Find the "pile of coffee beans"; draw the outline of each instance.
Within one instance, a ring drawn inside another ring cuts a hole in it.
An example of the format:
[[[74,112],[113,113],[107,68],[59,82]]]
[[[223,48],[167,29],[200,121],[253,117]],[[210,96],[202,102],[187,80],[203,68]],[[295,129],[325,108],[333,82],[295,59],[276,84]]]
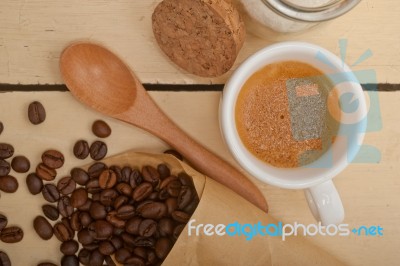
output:
[[[27,181],[29,191],[38,194],[41,187],[43,196],[49,203],[58,203],[55,205],[47,204],[42,207],[44,216],[37,216],[33,223],[34,229],[42,239],[47,240],[54,236],[61,241],[60,251],[64,254],[60,265],[77,265],[81,264],[95,266],[104,264],[115,265],[110,256],[114,255],[116,261],[122,264],[131,265],[160,265],[166,256],[196,208],[199,200],[191,177],[182,172],[176,176],[172,174],[167,165],[161,164],[156,167],[145,166],[140,170],[129,167],[108,166],[100,162],[91,165],[87,171],[80,168],[71,169],[71,176],[65,177],[59,180],[57,185],[49,183],[43,186],[40,180],[44,178],[37,172],[28,176]],[[53,227],[47,219],[56,222]],[[48,167],[49,163],[42,163]],[[82,247],[79,251],[79,242]],[[59,153],[55,158],[60,158]]]

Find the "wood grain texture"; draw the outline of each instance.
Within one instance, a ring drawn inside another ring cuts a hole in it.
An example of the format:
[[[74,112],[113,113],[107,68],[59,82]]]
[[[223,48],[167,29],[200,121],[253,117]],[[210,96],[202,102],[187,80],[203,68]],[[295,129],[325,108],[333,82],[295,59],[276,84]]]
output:
[[[58,68],[58,59],[63,48],[74,40],[93,40],[104,44],[120,55],[135,71],[143,83],[200,84],[224,83],[233,71],[216,78],[201,78],[184,72],[169,61],[155,42],[151,27],[151,14],[160,0],[134,1],[128,0],[55,1],[46,0],[1,0],[0,5],[0,83],[47,84],[62,83]],[[320,25],[302,33],[272,36],[265,40],[248,34],[247,39],[235,63],[233,69],[248,56],[263,47],[276,42],[290,40],[308,41],[322,46],[339,55],[338,40],[343,37],[349,40],[346,63],[353,64],[365,50],[370,49],[374,56],[352,68],[356,70],[365,69],[376,69],[378,82],[400,83],[400,33],[398,35],[400,7],[397,0],[364,0],[354,10],[340,18]]]
[[[396,109],[400,100],[400,92],[379,93],[383,123],[383,130],[366,134],[365,144],[377,147],[383,156],[378,164],[352,164],[334,180],[343,201],[346,213],[345,222],[351,227],[378,225],[384,228],[384,236],[380,237],[363,236],[333,237],[324,236],[308,237],[310,241],[331,253],[349,265],[397,265],[400,258],[398,250],[400,243],[400,178],[400,138],[399,115]],[[122,122],[103,116],[80,104],[67,92],[15,92],[0,94],[0,119],[6,128],[0,137],[0,141],[13,143],[17,154],[24,154],[31,160],[32,166],[37,164],[43,151],[50,147],[63,151],[66,157],[65,165],[59,172],[59,178],[68,174],[68,169],[89,163],[90,159],[81,161],[73,157],[72,148],[75,141],[82,138],[92,143],[95,139],[90,129],[93,121],[97,119],[103,119],[112,127],[113,133],[106,141],[109,147],[109,155],[114,155],[132,148],[142,151],[161,152],[168,147],[164,142],[139,129]],[[220,92],[150,92],[156,103],[186,131],[198,141],[217,154],[237,166],[221,138],[217,117]],[[6,251],[12,258],[20,255],[23,248],[29,251],[23,259],[27,266],[34,266],[39,260],[48,259],[55,262],[59,261],[58,242],[55,238],[47,241],[34,242],[37,237],[32,227],[32,219],[41,212],[40,208],[44,201],[42,197],[30,195],[25,184],[25,174],[16,174],[17,179],[20,183],[20,187],[16,194],[1,194],[0,203],[0,212],[7,214],[10,224],[20,224],[25,232],[24,242],[5,246],[0,243],[1,249]],[[261,189],[270,204],[270,213],[279,220],[288,223],[296,222],[307,224],[315,222],[309,210],[302,191],[281,189],[264,184],[251,178]],[[35,99],[41,101],[47,110],[47,119],[42,125],[34,126],[29,123],[26,112],[28,104]]]

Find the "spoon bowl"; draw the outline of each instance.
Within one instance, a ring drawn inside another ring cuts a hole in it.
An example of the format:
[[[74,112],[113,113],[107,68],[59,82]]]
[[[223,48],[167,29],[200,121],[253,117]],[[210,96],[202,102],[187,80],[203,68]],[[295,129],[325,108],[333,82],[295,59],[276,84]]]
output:
[[[155,103],[134,74],[115,54],[105,48],[95,44],[87,43],[78,43],[67,47],[63,52],[60,59],[60,70],[65,83],[73,95],[84,104],[104,114],[137,126],[149,132],[163,140],[182,154],[191,164],[194,168],[231,189],[267,213],[268,208],[265,198],[253,183],[245,176],[231,165],[196,142],[171,121]]]

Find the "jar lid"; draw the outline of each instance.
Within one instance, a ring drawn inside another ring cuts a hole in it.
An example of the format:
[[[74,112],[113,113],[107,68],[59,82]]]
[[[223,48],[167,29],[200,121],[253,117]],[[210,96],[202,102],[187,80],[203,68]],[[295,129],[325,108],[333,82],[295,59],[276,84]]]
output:
[[[356,6],[362,0],[335,0],[331,1],[326,4],[320,6],[312,7],[301,6],[293,3],[287,0],[261,0],[272,10],[278,14],[287,18],[294,20],[308,22],[319,22],[333,19],[342,15],[346,13]]]

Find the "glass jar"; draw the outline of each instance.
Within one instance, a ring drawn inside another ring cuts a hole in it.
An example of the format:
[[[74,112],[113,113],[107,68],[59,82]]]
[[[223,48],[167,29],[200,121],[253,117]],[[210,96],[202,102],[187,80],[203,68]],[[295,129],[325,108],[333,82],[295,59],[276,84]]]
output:
[[[362,0],[236,0],[242,12],[245,16],[246,25],[250,32],[252,32],[261,37],[268,37],[271,31],[287,33],[301,31],[309,28],[323,21],[331,20],[344,14],[349,11],[358,4]]]

